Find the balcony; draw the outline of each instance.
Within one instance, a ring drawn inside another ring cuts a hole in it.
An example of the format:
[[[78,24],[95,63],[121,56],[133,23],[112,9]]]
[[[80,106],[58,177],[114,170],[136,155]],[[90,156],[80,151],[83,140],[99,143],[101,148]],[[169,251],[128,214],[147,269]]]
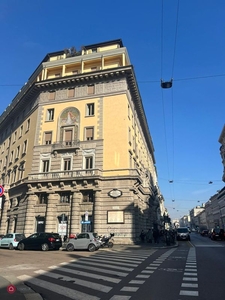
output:
[[[69,141],[58,141],[52,144],[52,151],[56,151],[72,149],[79,149],[80,147],[80,141],[78,140],[73,140]]]
[[[100,176],[101,175],[101,171],[97,169],[89,169],[87,170],[80,170],[62,171],[53,172],[43,173],[35,173],[29,174],[28,179],[29,180],[47,180],[52,179],[50,180],[67,179],[72,179],[84,177]]]

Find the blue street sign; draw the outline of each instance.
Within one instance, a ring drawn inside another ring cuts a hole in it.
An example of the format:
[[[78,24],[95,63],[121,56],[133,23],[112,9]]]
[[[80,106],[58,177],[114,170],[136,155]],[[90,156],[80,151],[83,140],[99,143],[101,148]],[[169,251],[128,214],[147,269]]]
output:
[[[81,221],[81,224],[90,224],[92,222],[90,221]]]

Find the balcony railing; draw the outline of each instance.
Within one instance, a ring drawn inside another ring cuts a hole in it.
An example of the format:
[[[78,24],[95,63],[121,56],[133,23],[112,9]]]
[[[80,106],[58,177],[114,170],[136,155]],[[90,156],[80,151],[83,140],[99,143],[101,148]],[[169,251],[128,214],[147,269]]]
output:
[[[74,149],[80,148],[80,141],[78,140],[72,140],[70,141],[58,141],[52,144],[52,148],[53,152],[55,150],[60,150],[67,149],[76,148]]]
[[[81,170],[63,171],[54,172],[42,173],[35,173],[29,174],[28,179],[29,180],[38,180],[53,179],[51,180],[58,179],[69,179],[73,178],[82,177],[99,176],[100,174],[100,170],[94,169],[90,169],[86,170]]]

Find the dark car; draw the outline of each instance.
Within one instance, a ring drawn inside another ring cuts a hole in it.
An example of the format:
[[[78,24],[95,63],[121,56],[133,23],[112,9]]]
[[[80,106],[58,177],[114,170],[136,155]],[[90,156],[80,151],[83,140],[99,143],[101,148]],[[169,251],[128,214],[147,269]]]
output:
[[[225,238],[224,234],[224,230],[219,228],[214,228],[212,231],[211,235],[210,236],[212,240],[224,240]]]
[[[177,228],[177,240],[185,240],[190,241],[190,235],[189,231],[187,227],[181,227]]]
[[[60,250],[58,249],[62,246],[62,242],[61,237],[58,233],[35,233],[33,234],[27,238],[24,239],[19,242],[17,248],[20,250],[40,250],[47,251],[51,249],[54,250]]]
[[[208,236],[209,234],[209,230],[205,230],[207,229],[203,230],[202,230],[200,234],[203,236]]]

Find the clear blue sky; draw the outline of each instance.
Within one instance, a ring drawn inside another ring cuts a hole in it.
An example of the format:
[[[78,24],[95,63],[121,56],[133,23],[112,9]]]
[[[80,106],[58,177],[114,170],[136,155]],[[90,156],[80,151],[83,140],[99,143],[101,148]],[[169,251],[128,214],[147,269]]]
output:
[[[172,218],[180,218],[195,206],[205,202],[225,185],[222,181],[223,168],[219,151],[220,145],[218,141],[225,121],[225,0],[220,0],[180,0],[177,15],[178,0],[164,0],[162,10],[162,0],[134,1],[120,0],[108,1],[98,0],[94,1],[24,0],[1,0],[0,5],[0,34],[1,38],[0,57],[1,68],[0,77],[0,113],[2,113],[47,53],[64,49],[73,46],[80,50],[81,45],[96,43],[121,38],[127,49],[134,68],[154,145],[159,187],[165,199],[165,204]],[[160,79],[169,80],[173,77],[173,89],[164,90],[160,86]]]

